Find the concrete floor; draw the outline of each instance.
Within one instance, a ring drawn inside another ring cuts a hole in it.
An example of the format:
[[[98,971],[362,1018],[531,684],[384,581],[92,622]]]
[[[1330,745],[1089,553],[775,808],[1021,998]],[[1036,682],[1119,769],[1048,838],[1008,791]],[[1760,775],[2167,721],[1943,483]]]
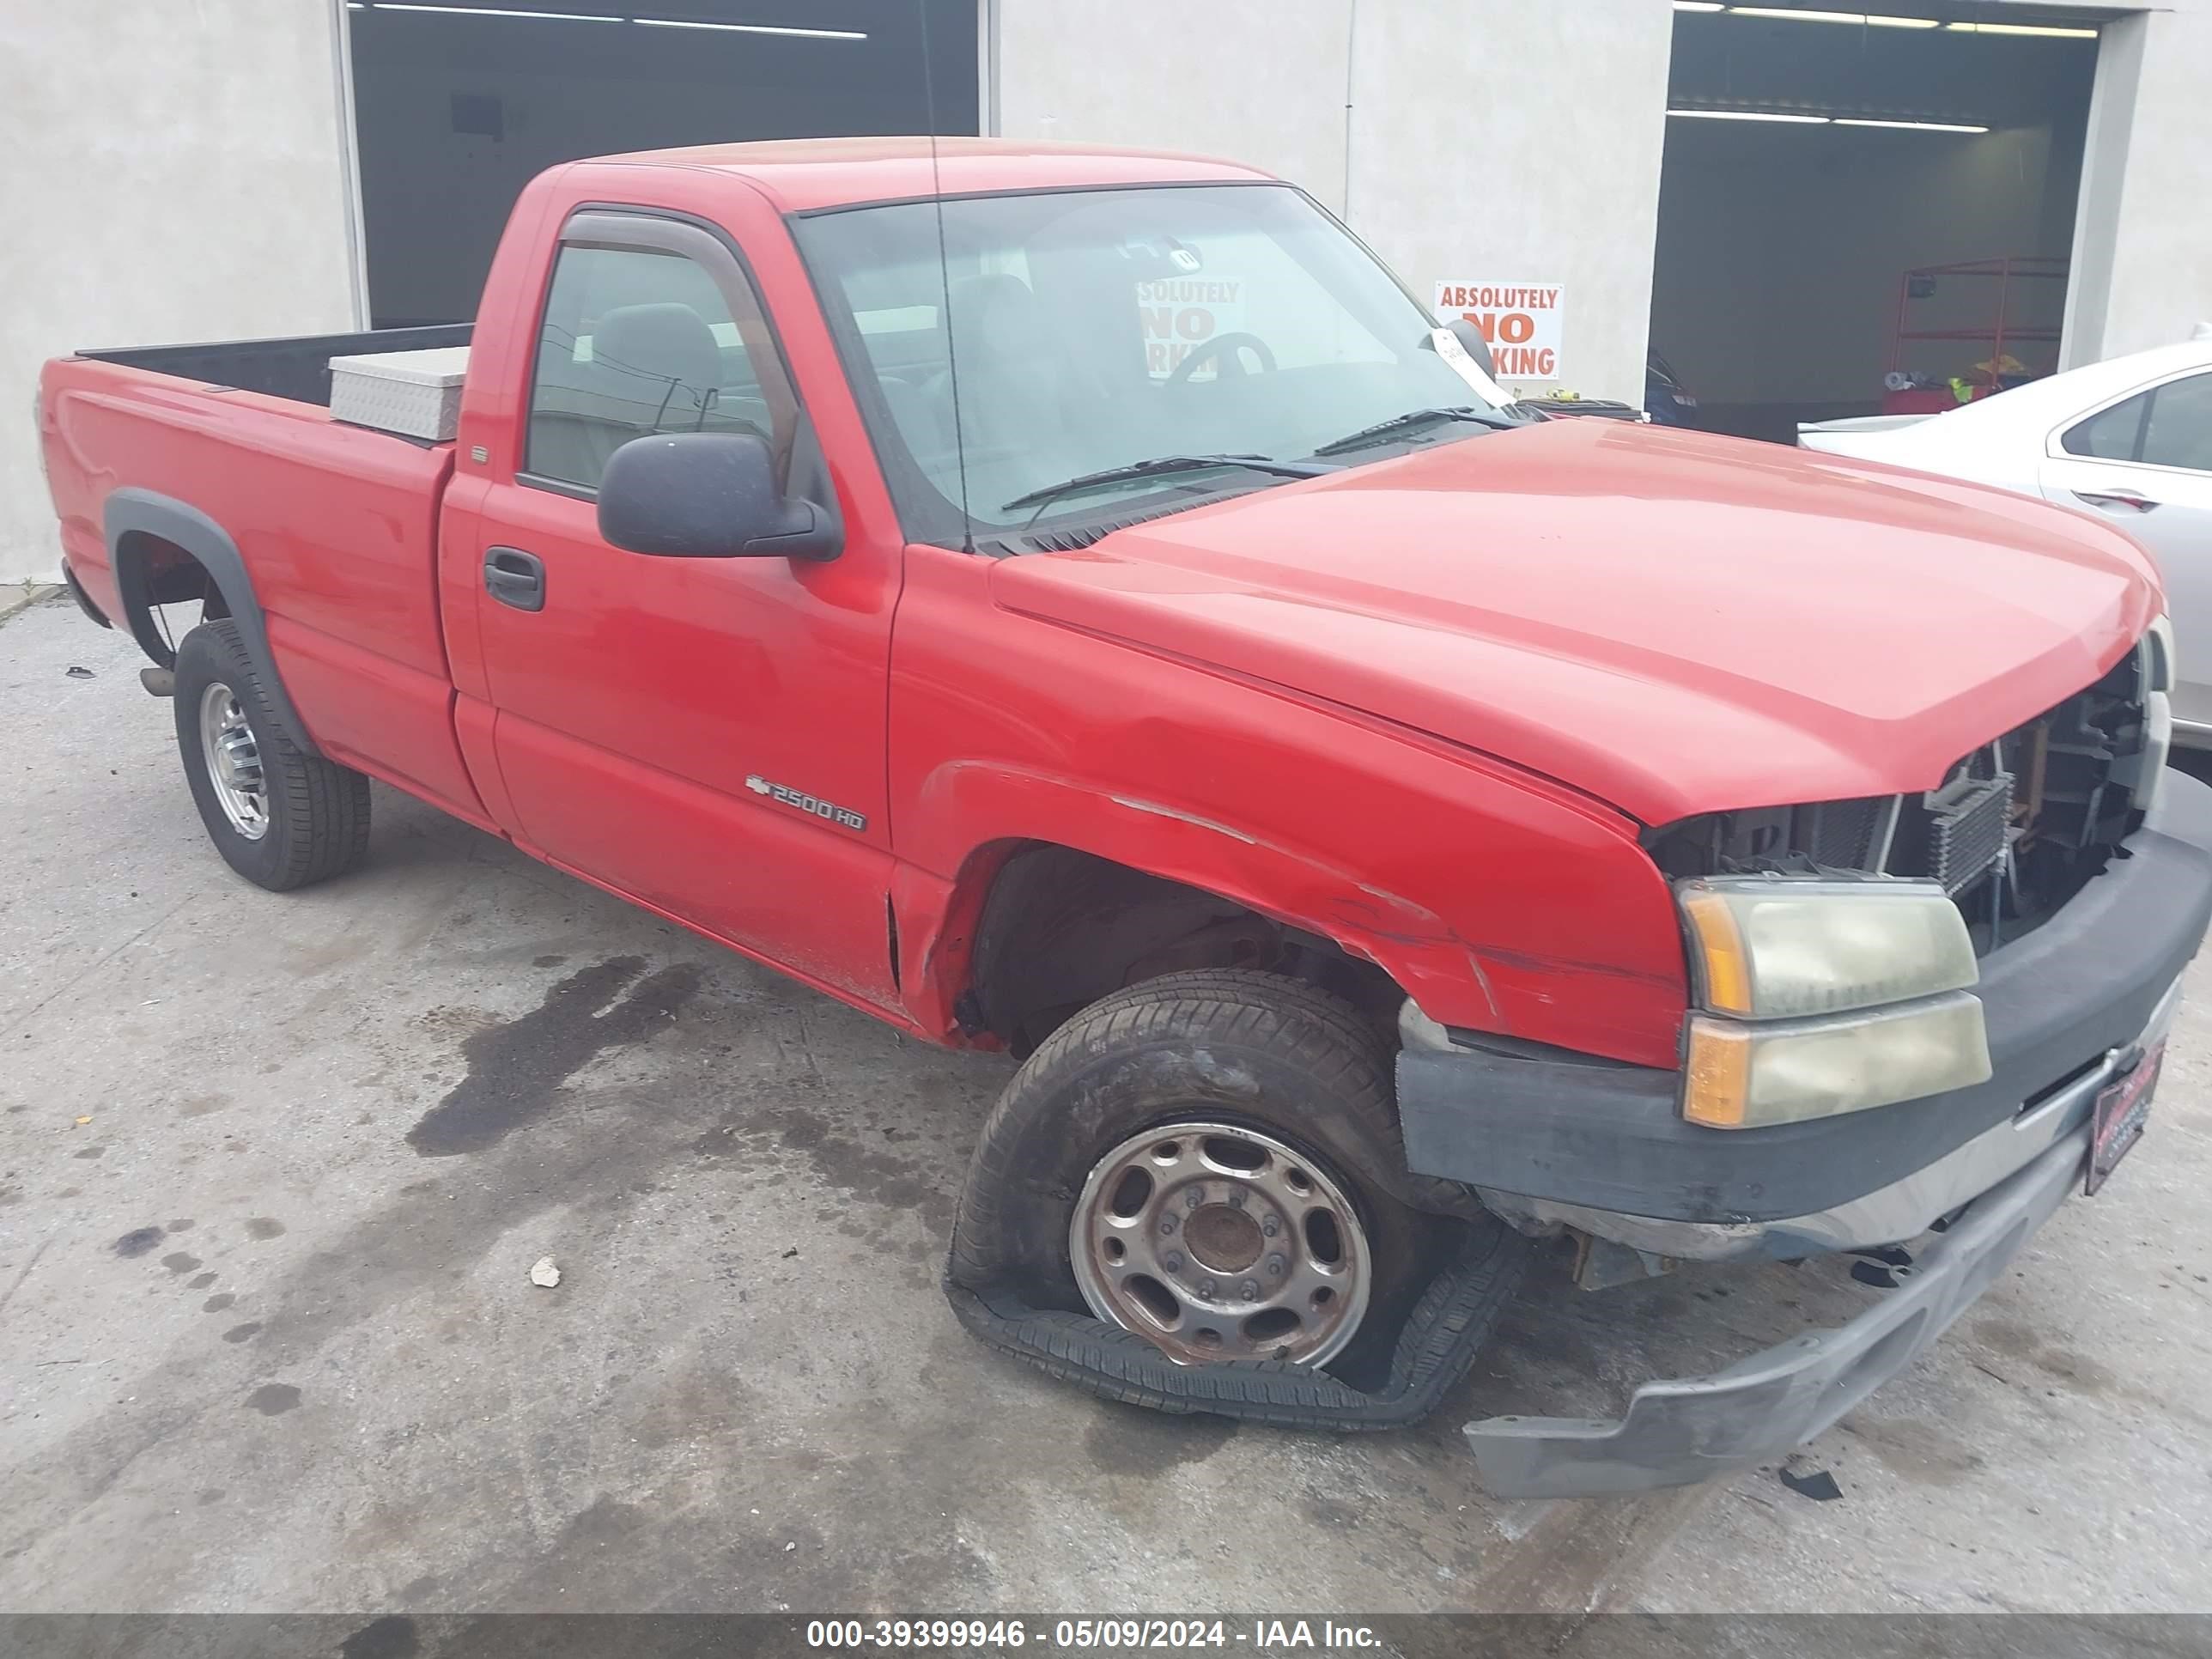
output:
[[[380,788],[370,864],[354,878],[289,897],[245,885],[207,846],[177,769],[167,706],[142,693],[129,643],[50,601],[0,625],[0,1608],[13,1610],[683,1609],[1182,1611],[2203,1609],[2212,1606],[2212,1003],[2198,965],[2148,1143],[2097,1200],[2071,1202],[1938,1349],[1790,1465],[1832,1474],[1841,1498],[1814,1502],[1769,1472],[1633,1502],[1501,1503],[1480,1492],[1456,1425],[1492,1412],[1609,1412],[1645,1376],[1708,1367],[1871,1296],[1826,1268],[1704,1272],[1590,1297],[1537,1273],[1473,1379],[1420,1431],[1361,1439],[1310,1438],[1110,1407],[981,1350],[957,1330],[935,1280],[964,1155],[1006,1062],[933,1052]],[[526,1277],[550,1253],[565,1275],[551,1291]]]

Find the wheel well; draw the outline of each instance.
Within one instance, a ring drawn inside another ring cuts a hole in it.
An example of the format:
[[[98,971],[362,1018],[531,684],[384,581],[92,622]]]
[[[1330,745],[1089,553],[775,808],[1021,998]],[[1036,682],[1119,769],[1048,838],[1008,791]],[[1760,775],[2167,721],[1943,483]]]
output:
[[[1074,1012],[1117,989],[1164,975],[1204,968],[1249,967],[1284,974],[1341,995],[1395,1043],[1395,1020],[1404,994],[1381,968],[1348,954],[1333,941],[1264,915],[1235,900],[1067,848],[1039,843],[1014,853],[1000,868],[981,912],[964,1004],[971,1025],[996,1034],[1017,1056],[1024,1056]]]
[[[174,667],[174,645],[156,608],[174,604],[199,603],[204,618],[222,618],[232,611],[211,570],[179,544],[149,532],[131,530],[116,539],[114,568],[124,623],[150,659],[161,667]]]

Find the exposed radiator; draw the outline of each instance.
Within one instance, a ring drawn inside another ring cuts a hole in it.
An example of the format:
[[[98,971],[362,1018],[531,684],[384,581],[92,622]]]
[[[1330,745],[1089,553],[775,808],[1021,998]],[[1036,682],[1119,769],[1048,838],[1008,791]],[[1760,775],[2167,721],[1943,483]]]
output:
[[[1808,847],[1815,865],[1846,870],[1870,868],[1875,838],[1891,804],[1891,797],[1875,797],[1826,802],[1808,809],[1813,816]]]
[[[2013,777],[2008,772],[1989,778],[1956,780],[1926,798],[1929,813],[1929,874],[1954,896],[1996,863],[2004,851],[2013,800]]]

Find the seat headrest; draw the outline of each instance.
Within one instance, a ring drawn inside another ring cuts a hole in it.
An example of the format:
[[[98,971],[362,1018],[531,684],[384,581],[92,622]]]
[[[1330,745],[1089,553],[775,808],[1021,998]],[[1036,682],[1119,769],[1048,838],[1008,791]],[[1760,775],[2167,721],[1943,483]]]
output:
[[[723,377],[722,355],[711,328],[691,307],[677,301],[626,306],[609,311],[599,320],[592,337],[592,361],[617,377],[636,377],[636,384],[623,387],[626,400],[659,405],[672,380],[680,386],[670,405],[697,410],[706,392],[719,387]]]
[[[989,274],[963,278],[951,285],[947,300],[956,350],[981,356],[1030,355],[1041,342],[1046,331],[1042,309],[1026,283],[1008,274]]]

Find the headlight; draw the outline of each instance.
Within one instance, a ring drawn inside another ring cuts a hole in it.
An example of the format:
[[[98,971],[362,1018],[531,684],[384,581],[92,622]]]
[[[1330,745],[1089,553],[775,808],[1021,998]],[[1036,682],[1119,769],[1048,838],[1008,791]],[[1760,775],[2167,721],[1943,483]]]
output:
[[[1978,966],[1963,915],[1936,883],[1912,881],[1839,882],[1751,877],[1700,879],[1682,883],[1677,896],[1691,935],[1699,1002],[1711,1012],[1761,1020],[1832,1013],[1959,990],[1978,982]]]
[[[1681,1112],[1688,1121],[1715,1128],[1746,1128],[1846,1113],[1972,1085],[1991,1075],[1981,1003],[1963,989],[1978,982],[1978,969],[1962,913],[1936,883],[1904,880],[1830,881],[1779,877],[1711,878],[1681,883],[1677,894],[1690,939],[1699,1012],[1689,1020]]]
[[[1814,1019],[1753,1024],[1696,1016],[1690,1021],[1682,1113],[1691,1121],[1721,1128],[1753,1127],[1851,1112],[1976,1085],[1991,1077],[1981,1004],[1972,994],[1953,994],[1904,1007]]]

